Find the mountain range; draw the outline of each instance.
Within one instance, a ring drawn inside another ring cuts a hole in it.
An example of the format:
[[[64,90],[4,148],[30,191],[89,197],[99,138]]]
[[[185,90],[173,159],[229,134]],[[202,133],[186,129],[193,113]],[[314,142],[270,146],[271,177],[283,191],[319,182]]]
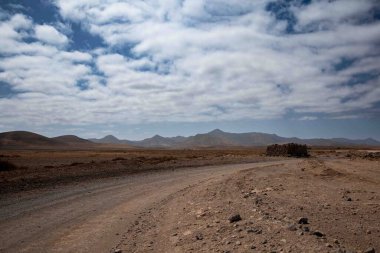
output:
[[[312,146],[380,146],[380,142],[371,138],[359,140],[352,140],[343,138],[321,139],[323,138],[307,139],[302,139],[294,137],[290,138],[282,137],[275,134],[260,133],[256,132],[244,133],[230,133],[217,129],[210,132],[187,137],[180,136],[174,137],[163,137],[158,135],[139,141],[121,140],[111,135],[106,136],[100,139],[88,139],[95,143],[122,144],[126,144],[131,146],[151,148],[189,148],[198,147],[202,148],[211,147],[244,147],[265,146],[275,144],[290,143],[290,142],[309,145]]]
[[[97,146],[97,144],[88,140],[80,138],[74,135],[67,135],[50,138],[45,136],[30,132],[24,131],[14,131],[10,132],[6,132],[0,133],[0,148],[25,148],[29,149],[38,148],[66,148],[70,149],[77,148],[86,148],[93,147]]]
[[[283,137],[273,134],[252,132],[248,133],[230,133],[217,129],[210,132],[187,137],[180,136],[172,137],[163,137],[158,135],[139,141],[121,140],[112,135],[108,135],[100,139],[86,139],[80,138],[74,135],[67,135],[50,138],[45,136],[30,132],[24,131],[17,131],[0,133],[0,149],[11,148],[21,148],[30,149],[39,148],[78,149],[108,147],[122,147],[161,148],[209,148],[214,147],[218,148],[231,147],[252,147],[265,146],[273,144],[294,143],[305,144],[311,146],[375,146],[380,147],[380,142],[371,138],[360,140],[352,140],[343,138],[321,139],[302,139],[294,137],[290,138]]]

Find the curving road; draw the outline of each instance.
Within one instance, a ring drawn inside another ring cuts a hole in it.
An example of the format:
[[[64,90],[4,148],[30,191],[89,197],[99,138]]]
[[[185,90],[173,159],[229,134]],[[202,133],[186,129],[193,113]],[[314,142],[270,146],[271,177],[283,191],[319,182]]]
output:
[[[125,231],[126,227],[133,222],[138,214],[166,197],[188,186],[213,178],[231,174],[237,171],[245,169],[283,163],[283,162],[265,162],[246,164],[201,167],[141,174],[118,178],[95,181],[61,187],[48,191],[42,191],[20,195],[7,196],[0,199],[0,252],[109,252],[121,240],[121,236]]]

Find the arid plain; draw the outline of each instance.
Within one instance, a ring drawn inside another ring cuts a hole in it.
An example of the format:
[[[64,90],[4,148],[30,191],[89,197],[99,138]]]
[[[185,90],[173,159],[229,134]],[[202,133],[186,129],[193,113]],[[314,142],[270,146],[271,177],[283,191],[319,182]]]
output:
[[[310,158],[271,157],[265,156],[265,148],[201,149],[166,150],[162,149],[103,149],[84,150],[1,150],[1,160],[9,162],[15,167],[0,172],[1,189],[0,202],[1,252],[375,252],[379,249],[380,233],[380,175],[379,154],[377,150],[339,149],[312,149]],[[235,221],[231,216],[239,216]]]

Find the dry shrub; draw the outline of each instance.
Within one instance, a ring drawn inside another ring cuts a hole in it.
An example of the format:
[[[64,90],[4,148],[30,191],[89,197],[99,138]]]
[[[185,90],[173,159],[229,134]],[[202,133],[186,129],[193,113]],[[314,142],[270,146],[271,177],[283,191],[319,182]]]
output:
[[[277,144],[271,145],[267,147],[266,154],[269,156],[286,156],[303,157],[307,157],[309,156],[308,152],[307,147],[308,146],[304,145],[293,143],[289,143],[287,144],[279,145]]]
[[[79,162],[74,162],[72,163],[68,166],[73,166],[82,165],[85,163]]]
[[[111,160],[113,161],[117,161],[128,160],[122,157],[117,157]]]
[[[4,161],[0,160],[0,171],[9,171],[17,169],[17,166],[12,163],[8,161]]]

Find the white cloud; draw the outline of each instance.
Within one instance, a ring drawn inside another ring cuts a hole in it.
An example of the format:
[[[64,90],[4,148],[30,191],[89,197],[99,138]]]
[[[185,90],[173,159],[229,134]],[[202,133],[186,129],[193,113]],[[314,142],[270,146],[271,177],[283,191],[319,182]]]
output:
[[[91,77],[91,68],[86,64],[92,60],[91,54],[77,51],[64,51],[60,46],[67,38],[50,26],[42,25],[44,26],[34,25],[29,19],[22,15],[16,14],[7,20],[3,21],[0,25],[4,30],[9,31],[0,35],[0,52],[4,55],[0,62],[0,81],[10,84],[14,92],[23,92],[24,95],[37,93],[74,95],[79,89],[76,83],[81,80],[94,80]],[[46,44],[40,41],[28,43],[24,39],[32,38],[36,34],[43,41],[49,40],[53,44]],[[55,38],[50,34],[59,36]]]
[[[380,33],[380,22],[364,23],[355,22],[374,5],[374,1],[347,1],[345,6],[344,1],[314,1],[307,7],[291,7],[299,22],[294,28],[305,33],[285,34],[286,22],[278,20],[264,9],[268,1],[222,0],[215,1],[195,0],[178,1],[174,0],[120,1],[56,0],[60,13],[65,19],[80,23],[83,28],[103,39],[107,46],[84,52],[69,50],[69,39],[52,26],[44,25],[34,25],[24,16],[14,17],[1,23],[0,52],[9,56],[0,61],[0,80],[9,83],[14,90],[24,92],[8,99],[0,99],[1,118],[14,112],[14,119],[31,119],[43,115],[44,124],[66,122],[73,122],[86,124],[104,122],[197,121],[280,118],[291,112],[298,115],[352,115],[361,110],[367,110],[380,101],[379,79],[363,80],[358,84],[348,85],[354,75],[368,72],[380,74],[378,40]],[[352,64],[339,72],[334,67],[344,59],[354,59]],[[33,36],[34,28],[38,41],[27,43],[22,39]],[[313,120],[314,116],[294,116],[302,120]]]
[[[357,21],[357,18],[363,16],[363,14],[367,14],[374,6],[377,2],[373,0],[356,1],[358,0],[343,0],[334,1],[321,0],[317,1],[314,1],[309,5],[300,8],[300,10],[294,10],[298,21],[298,28],[302,29],[307,26],[326,26],[336,25],[340,22],[348,22],[348,23]]]
[[[26,29],[31,27],[32,25],[32,21],[28,19],[28,18],[21,14],[15,14],[10,20],[9,22],[11,26],[15,29]]]
[[[311,116],[304,116],[300,118],[299,119],[299,120],[304,121],[311,121],[319,119],[317,118],[319,117]]]
[[[63,34],[61,33],[52,26],[48,25],[36,25],[35,30],[35,32],[36,38],[40,40],[49,44],[56,45],[66,45],[69,41],[67,37]]]
[[[8,40],[16,39],[20,39],[25,36],[25,32],[22,30],[31,28],[32,24],[32,23],[28,18],[21,14],[16,14],[13,16],[8,20],[0,22],[0,28],[1,32],[0,43],[3,43]]]

